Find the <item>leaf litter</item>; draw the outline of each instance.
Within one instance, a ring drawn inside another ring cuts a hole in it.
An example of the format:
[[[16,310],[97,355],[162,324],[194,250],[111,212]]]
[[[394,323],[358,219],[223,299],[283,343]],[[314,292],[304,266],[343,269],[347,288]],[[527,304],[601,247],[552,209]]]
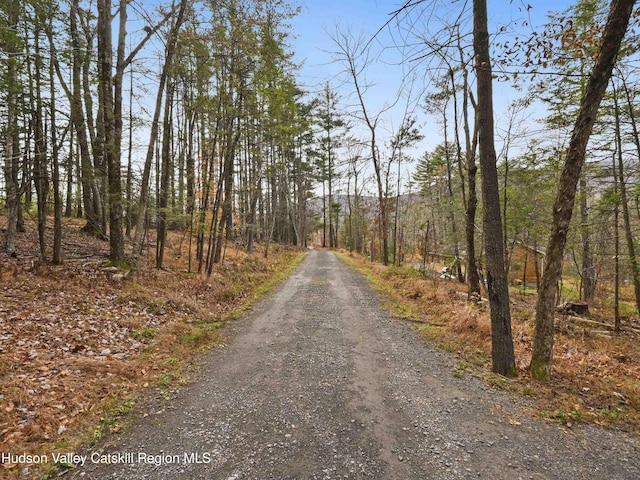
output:
[[[56,451],[66,451],[87,442],[87,436],[96,432],[96,425],[113,404],[131,401],[146,387],[155,385],[163,378],[173,378],[173,371],[180,368],[178,358],[189,364],[194,353],[192,342],[185,346],[182,339],[194,324],[208,323],[217,326],[234,310],[251,300],[252,289],[290,261],[291,255],[283,249],[272,248],[271,258],[265,261],[258,253],[253,256],[237,251],[229,251],[227,262],[216,267],[210,279],[186,272],[186,259],[181,256],[177,239],[170,251],[167,270],[155,270],[148,259],[139,262],[134,279],[122,280],[125,275],[104,266],[109,253],[107,243],[81,234],[79,222],[73,221],[65,227],[64,260],[63,265],[50,265],[40,261],[34,225],[18,238],[19,255],[16,259],[0,253],[0,453],[50,454]],[[208,336],[201,347],[223,343],[223,335]],[[13,475],[19,466],[5,463],[0,471],[0,476]],[[37,475],[39,470],[26,468],[21,475]]]

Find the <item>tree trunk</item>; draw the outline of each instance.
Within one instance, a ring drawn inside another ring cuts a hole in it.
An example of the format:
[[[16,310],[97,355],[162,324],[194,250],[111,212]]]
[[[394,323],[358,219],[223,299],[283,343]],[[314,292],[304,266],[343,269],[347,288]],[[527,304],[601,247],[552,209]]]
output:
[[[72,216],[74,198],[73,193],[73,188],[74,184],[73,180],[74,176],[75,159],[76,159],[74,150],[76,145],[75,140],[75,133],[74,128],[70,125],[71,129],[70,134],[69,148],[68,155],[68,160],[66,164],[66,170],[67,174],[66,179],[66,192],[64,216],[68,218]]]
[[[587,198],[588,194],[587,187],[587,180],[585,175],[581,175],[579,182],[580,196],[580,209],[581,231],[582,253],[581,278],[581,296],[584,301],[592,300],[595,293],[596,281],[595,270],[591,253],[590,240],[589,216]]]
[[[50,103],[50,121],[52,152],[52,178],[54,198],[54,232],[52,262],[59,265],[62,261],[62,219],[63,213],[61,193],[59,157],[59,148],[57,134],[56,111],[56,97],[55,72],[53,62],[50,62],[49,67]],[[53,12],[50,12],[48,29],[52,31]],[[55,54],[55,50],[52,42],[50,42],[50,57],[53,58]]]
[[[89,131],[83,110],[82,95],[82,50],[78,28],[79,4],[78,0],[73,0],[70,9],[70,31],[73,55],[72,62],[72,90],[65,88],[66,93],[70,103],[71,119],[75,129],[80,153],[80,169],[79,173],[82,189],[82,205],[87,223],[82,230],[96,236],[103,237],[105,233],[102,229],[101,223],[101,212],[96,206],[102,205],[99,199],[94,200],[95,195],[100,195],[96,187],[94,171],[89,144]],[[56,61],[57,76],[64,88],[65,85],[63,76]]]
[[[459,247],[457,223],[455,213],[454,198],[452,175],[452,164],[449,146],[447,130],[447,117],[445,109],[443,111],[444,133],[444,145],[447,173],[448,215],[450,223],[451,233],[453,244],[453,249],[454,261],[452,266],[453,272],[459,281],[463,284],[464,280],[462,275],[461,264],[459,260]]]
[[[131,72],[130,76],[129,109],[129,119],[128,142],[127,168],[125,184],[125,236],[129,239],[131,239],[131,232],[133,225],[133,157],[133,123],[134,119],[133,114],[133,73]]]
[[[104,22],[104,26],[108,28],[109,32],[99,30],[103,39],[103,49],[99,49],[99,62],[103,66],[101,71],[103,82],[104,101],[105,148],[108,182],[109,227],[110,249],[110,260],[116,264],[121,264],[125,258],[124,248],[123,217],[123,203],[121,173],[121,152],[123,125],[122,115],[123,109],[123,81],[125,66],[125,46],[126,38],[127,6],[126,2],[121,2],[119,6],[119,25],[115,75],[113,75],[112,61],[111,16],[111,0],[101,0],[104,4],[104,10],[109,16],[109,20]]]
[[[622,142],[620,124],[620,111],[618,102],[617,91],[614,91],[614,103],[616,130],[617,156],[617,178],[619,189],[620,201],[622,208],[625,235],[629,260],[629,264],[633,280],[637,312],[640,312],[640,266],[636,254],[636,247],[633,235],[630,216],[627,192],[627,187],[625,181],[625,170],[623,161]]]
[[[167,232],[167,224],[168,202],[170,183],[170,173],[173,168],[173,163],[170,150],[171,136],[173,132],[172,111],[175,87],[175,83],[170,80],[167,86],[167,90],[164,107],[163,124],[163,131],[161,152],[161,161],[160,188],[158,192],[158,205],[156,230],[157,234],[156,243],[156,268],[162,269]]]
[[[469,194],[466,213],[466,236],[467,258],[467,267],[466,272],[469,298],[480,295],[480,279],[478,271],[478,263],[475,250],[475,221],[477,206],[476,179],[477,169],[475,162],[475,154],[471,153],[468,157],[468,166],[467,170],[468,180]]]
[[[606,91],[620,46],[626,30],[635,0],[613,0],[595,65],[582,100],[570,142],[566,160],[559,181],[557,193],[553,208],[552,226],[547,248],[546,266],[537,300],[534,345],[530,368],[533,379],[547,380],[551,377],[554,337],[554,309],[556,287],[562,273],[562,264],[567,235],[574,206],[577,185],[585,158],[586,148],[601,101]]]
[[[6,185],[7,209],[7,228],[5,240],[5,251],[12,256],[16,256],[16,236],[18,229],[18,217],[20,198],[20,190],[18,182],[19,161],[20,153],[18,119],[18,99],[20,95],[20,89],[18,81],[18,56],[16,51],[16,55],[8,55],[6,61],[7,115],[5,135],[4,168],[4,176]],[[11,0],[8,9],[9,13],[8,24],[12,30],[17,30],[19,18],[18,14],[19,4],[18,0]],[[6,50],[17,50],[17,46],[10,45]]]
[[[492,336],[492,353],[493,371],[498,374],[511,376],[516,375],[515,359],[511,327],[508,285],[505,267],[504,247],[502,230],[499,191],[494,140],[492,89],[492,75],[489,51],[489,37],[487,27],[487,13],[486,0],[474,0],[473,5],[474,27],[474,46],[477,76],[479,139],[479,155],[482,183],[483,213],[483,222],[486,239],[487,274],[487,285],[491,314]]]
[[[34,59],[35,63],[33,72],[31,68],[30,54],[27,52],[27,62],[29,73],[29,80],[32,116],[32,125],[35,148],[33,171],[34,181],[37,197],[38,238],[41,259],[46,262],[46,240],[47,206],[49,190],[49,182],[47,160],[47,144],[45,135],[42,95],[42,86],[41,82],[42,74],[42,58],[40,50],[40,27],[36,26],[34,34]]]
[[[327,235],[326,236],[327,229],[327,220],[326,222],[327,214],[327,202],[325,190],[325,181],[323,177],[322,184],[322,204],[323,220],[322,247],[326,248],[327,244],[326,241]]]
[[[619,257],[620,253],[619,210],[618,187],[618,179],[616,161],[616,156],[617,152],[614,152],[613,157],[613,168],[612,168],[614,180],[614,197],[615,201],[614,208],[614,290],[614,331],[619,332],[621,328],[620,303],[620,280]],[[617,134],[618,139],[617,146],[620,147],[619,134]],[[620,123],[617,122],[616,127],[617,131]],[[615,117],[618,121],[618,116]]]
[[[375,116],[370,115],[365,103],[364,93],[359,76],[360,70],[356,64],[356,54],[360,54],[356,44],[355,49],[348,38],[344,35],[344,44],[342,45],[336,40],[341,50],[348,65],[348,71],[353,81],[362,115],[364,121],[370,133],[368,144],[370,148],[370,153],[374,168],[378,198],[378,225],[382,242],[381,249],[381,258],[384,265],[389,265],[388,232],[388,223],[387,206],[385,202],[385,196],[382,178],[382,169],[378,151],[376,131],[378,125],[379,115]],[[373,243],[371,254],[373,260]]]
[[[399,212],[400,195],[401,183],[401,169],[402,153],[400,149],[398,156],[397,186],[394,217],[393,232],[393,261],[395,266],[401,266],[402,262],[398,244],[398,234]]]
[[[637,312],[640,312],[640,267],[635,252],[635,246],[631,226],[628,202],[628,198],[622,176],[618,181],[621,189],[620,192],[624,199],[620,199],[623,203],[623,215],[625,223],[625,234],[630,257],[629,261],[632,271]],[[622,82],[626,97],[629,117],[632,128],[633,137],[639,159],[640,157],[640,138],[637,125],[634,107],[629,90],[627,87],[626,82],[623,77]],[[619,153],[619,168],[622,175],[624,168],[622,161],[621,153]],[[619,116],[619,109],[617,103],[617,95],[616,98],[616,112],[618,118]],[[619,124],[619,117],[617,121]]]

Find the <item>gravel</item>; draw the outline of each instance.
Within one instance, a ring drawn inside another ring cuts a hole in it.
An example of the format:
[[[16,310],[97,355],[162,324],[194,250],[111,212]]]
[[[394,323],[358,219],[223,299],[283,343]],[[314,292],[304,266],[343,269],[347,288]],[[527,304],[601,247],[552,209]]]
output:
[[[111,437],[87,454],[86,466],[73,468],[69,475],[75,479],[421,479],[640,479],[640,442],[637,437],[592,426],[565,428],[523,414],[524,399],[493,389],[472,376],[455,376],[456,358],[424,343],[407,324],[391,318],[361,275],[346,268],[332,252],[312,251],[295,273],[274,295],[259,304],[251,315],[233,323],[233,338],[226,347],[207,354],[197,380],[160,408],[136,422],[126,433]]]

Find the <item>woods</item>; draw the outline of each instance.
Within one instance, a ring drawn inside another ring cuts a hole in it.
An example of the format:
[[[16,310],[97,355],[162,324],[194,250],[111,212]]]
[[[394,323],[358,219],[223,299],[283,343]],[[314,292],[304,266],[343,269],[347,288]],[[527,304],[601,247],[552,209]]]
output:
[[[288,5],[250,2],[210,2],[206,12],[216,12],[208,26],[201,26],[205,16],[197,15],[194,3],[178,2],[147,12],[136,9],[132,19],[126,3],[99,2],[95,7],[74,1],[65,4],[15,2],[5,5],[2,50],[11,57],[3,71],[3,96],[7,106],[3,114],[3,157],[7,223],[6,252],[15,253],[15,235],[35,193],[40,232],[46,228],[51,178],[55,178],[56,208],[66,203],[66,215],[81,214],[86,220],[86,233],[110,240],[110,261],[117,266],[131,261],[131,252],[125,246],[125,234],[131,238],[134,257],[140,255],[151,226],[156,230],[156,266],[162,268],[167,228],[188,227],[196,234],[197,269],[211,274],[213,264],[221,261],[225,243],[242,239],[249,247],[256,239],[304,245],[309,219],[302,215],[311,185],[308,179],[311,169],[304,154],[310,122],[294,80],[284,24],[296,11]],[[142,55],[157,55],[160,68],[157,75],[138,60]],[[41,234],[42,260],[59,259],[59,247],[53,252]],[[140,164],[140,146],[134,143],[140,134],[147,137],[147,155]],[[154,87],[155,107],[143,103]],[[150,76],[149,88],[141,79]],[[146,119],[142,112],[154,112]]]
[[[621,315],[636,316],[640,307],[640,272],[637,237],[640,215],[637,165],[639,161],[637,49],[639,13],[634,1],[581,0],[564,11],[552,13],[540,31],[530,31],[530,7],[520,8],[519,33],[489,22],[490,14],[483,0],[460,6],[423,2],[402,4],[376,32],[361,33],[337,23],[327,31],[327,53],[340,73],[334,80],[308,86],[297,79],[301,66],[294,61],[295,34],[289,25],[299,12],[297,4],[281,1],[211,0],[207,2],[176,1],[149,8],[102,0],[96,3],[10,0],[1,6],[0,124],[3,251],[16,258],[16,237],[25,230],[25,215],[36,220],[41,262],[65,263],[62,246],[69,217],[83,218],[86,235],[109,242],[109,263],[128,272],[153,250],[155,268],[164,269],[168,232],[183,231],[189,271],[210,278],[231,245],[252,254],[256,245],[284,244],[304,248],[313,244],[358,252],[386,265],[410,265],[433,277],[444,271],[466,285],[471,303],[488,297],[493,323],[493,371],[510,376],[516,373],[509,304],[513,289],[537,293],[534,352],[530,367],[533,378],[548,379],[551,375],[555,307],[567,299],[609,302],[619,331]],[[408,68],[397,91],[376,94],[376,61],[388,49]],[[511,84],[521,93],[508,104],[495,108],[494,85]],[[425,21],[436,10],[439,20]],[[530,119],[540,114],[538,127]]]
[[[313,248],[333,249],[346,264],[365,273],[394,315],[388,329],[407,323],[418,337],[452,354],[451,376],[459,380],[468,375],[532,400],[531,412],[569,428],[578,420],[638,432],[640,415],[638,336],[640,332],[640,143],[639,8],[634,0],[582,0],[558,2],[558,11],[542,12],[538,6],[514,1],[500,10],[491,2],[406,1],[388,7],[365,31],[346,19],[381,7],[345,1],[322,27],[321,47],[312,54],[310,41],[321,22],[311,14],[317,3],[291,0],[171,0],[151,4],[105,0],[6,0],[0,4],[0,439],[1,449],[79,449],[105,432],[121,432],[120,419],[144,393],[168,397],[179,390],[205,350],[228,345],[226,325],[240,317]],[[360,302],[374,303],[367,292],[343,313],[333,303],[312,298],[320,311],[308,311],[308,328],[316,332],[330,314],[349,323]],[[311,298],[325,282],[316,276],[295,280]],[[361,332],[386,343],[363,317]],[[325,357],[326,350],[314,334],[304,336]],[[271,344],[262,346],[269,355],[287,355]],[[312,252],[317,258],[334,259],[334,252]],[[505,418],[505,428],[518,428],[518,419]],[[318,260],[317,271],[329,276],[328,266]],[[19,472],[14,464],[4,469],[14,476]],[[370,358],[386,363],[375,349]],[[358,350],[343,342],[350,355]]]

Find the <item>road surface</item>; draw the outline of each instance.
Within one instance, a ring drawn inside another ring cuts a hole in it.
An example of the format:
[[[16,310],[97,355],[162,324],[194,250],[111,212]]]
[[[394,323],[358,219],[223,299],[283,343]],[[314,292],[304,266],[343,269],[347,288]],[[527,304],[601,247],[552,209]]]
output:
[[[566,429],[523,414],[523,400],[493,389],[474,377],[457,378],[454,374],[458,359],[422,342],[408,325],[389,316],[361,275],[346,268],[332,252],[312,251],[292,276],[272,296],[260,303],[252,314],[233,323],[233,336],[227,347],[208,353],[197,379],[163,407],[136,422],[128,431],[86,453],[85,467],[76,467],[67,475],[76,479],[363,479],[640,479],[640,452],[638,438],[593,427]]]

